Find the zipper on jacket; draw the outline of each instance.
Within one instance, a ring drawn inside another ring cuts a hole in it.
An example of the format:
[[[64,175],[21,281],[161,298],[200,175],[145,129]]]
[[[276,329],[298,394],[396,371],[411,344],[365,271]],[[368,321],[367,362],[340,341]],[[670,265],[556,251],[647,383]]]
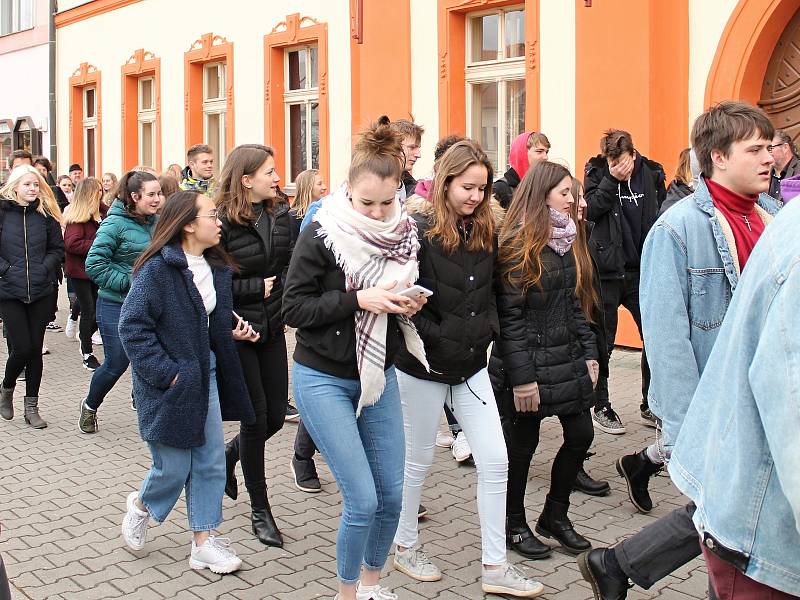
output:
[[[26,278],[27,282],[27,293],[28,303],[32,302],[31,301],[31,291],[29,269],[28,243],[27,240],[27,225],[26,220],[27,210],[27,206],[23,208],[23,229],[24,235],[25,257]]]

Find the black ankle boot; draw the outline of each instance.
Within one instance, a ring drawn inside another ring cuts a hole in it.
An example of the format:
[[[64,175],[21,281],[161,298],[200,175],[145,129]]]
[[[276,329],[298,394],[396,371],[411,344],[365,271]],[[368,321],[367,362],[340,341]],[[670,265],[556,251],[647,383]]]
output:
[[[582,463],[573,486],[573,491],[579,491],[588,495],[597,496],[604,496],[610,493],[610,485],[605,481],[594,480],[586,471]],[[584,462],[588,460],[594,453],[587,452]]]
[[[648,486],[650,478],[662,469],[663,465],[653,463],[647,456],[645,449],[635,454],[624,456],[617,461],[616,468],[619,474],[625,479],[630,500],[641,513],[649,513],[653,507],[653,503],[648,491]]]
[[[236,500],[238,496],[238,484],[235,473],[235,468],[236,464],[239,459],[238,435],[225,445],[226,476],[225,493],[231,500]]]
[[[547,496],[544,508],[537,522],[536,532],[547,538],[555,538],[569,554],[576,555],[587,550],[591,549],[591,543],[582,536],[576,532],[567,515],[569,504],[554,500]]]
[[[283,547],[283,539],[272,514],[266,491],[266,486],[263,489],[258,491],[248,490],[251,500],[252,512],[251,516],[252,532],[262,544],[275,547]]]
[[[520,514],[508,513],[506,521],[506,541],[508,547],[521,555],[531,559],[542,559],[548,557],[552,553],[552,549],[536,538],[526,522],[524,513]]]

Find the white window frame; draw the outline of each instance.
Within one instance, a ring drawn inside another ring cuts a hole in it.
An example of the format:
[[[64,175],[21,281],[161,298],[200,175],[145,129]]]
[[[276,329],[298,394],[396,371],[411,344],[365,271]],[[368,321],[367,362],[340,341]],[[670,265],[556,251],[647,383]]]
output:
[[[98,123],[97,116],[98,112],[97,97],[97,87],[93,85],[82,87],[82,108],[83,114],[82,125],[83,147],[83,159],[84,173],[88,176],[97,176],[98,142]],[[90,163],[88,151],[89,145],[88,141],[89,129],[93,130],[94,163]],[[91,118],[87,116],[87,97],[89,91],[93,91],[93,99],[94,105]]]
[[[138,164],[155,168],[156,152],[156,91],[155,87],[156,83],[154,76],[140,77],[137,81],[137,110]],[[151,131],[151,144],[150,153],[153,164],[145,165],[143,143],[144,139],[143,132],[144,125],[150,123]],[[143,82],[147,80],[151,82],[151,96],[150,109],[143,109]]]
[[[294,105],[301,105],[306,117],[306,145],[305,152],[307,169],[318,168],[319,164],[319,156],[317,156],[317,167],[314,166],[312,131],[311,105],[317,103],[319,118],[319,90],[318,81],[312,86],[312,72],[311,49],[317,49],[317,60],[319,60],[319,49],[317,44],[312,43],[284,48],[284,71],[285,91],[283,97],[284,102],[285,142],[286,153],[285,162],[285,176],[287,183],[285,191],[294,192],[294,182],[290,180],[292,172],[291,145],[290,107]],[[298,50],[306,50],[308,54],[308,60],[306,60],[306,76],[307,88],[295,90],[288,90],[289,72],[289,53]]]
[[[227,65],[225,61],[207,63],[203,65],[203,101],[202,105],[203,119],[203,139],[206,144],[219,149],[218,154],[215,158],[215,171],[218,171],[226,156],[227,107]],[[219,94],[216,98],[208,98],[208,84],[207,71],[215,66],[218,70]],[[208,123],[210,115],[220,115],[219,138],[216,143],[210,143]],[[222,69],[221,76],[219,69]]]
[[[519,5],[484,11],[470,12],[465,20],[466,33],[465,56],[465,91],[467,122],[467,136],[476,139],[480,139],[480,131],[473,131],[473,84],[497,83],[497,136],[496,143],[497,151],[496,168],[498,173],[504,173],[508,167],[507,159],[509,148],[505,148],[506,130],[506,103],[507,99],[506,88],[502,83],[508,81],[525,80],[525,56],[505,58],[505,23],[504,14],[510,12],[525,11],[525,5]],[[499,14],[498,23],[498,59],[472,62],[472,52],[473,36],[471,30],[474,18],[492,14]]]
[[[34,28],[34,0],[0,0],[0,23],[9,26],[1,28],[0,35],[10,35],[22,31],[28,30]]]

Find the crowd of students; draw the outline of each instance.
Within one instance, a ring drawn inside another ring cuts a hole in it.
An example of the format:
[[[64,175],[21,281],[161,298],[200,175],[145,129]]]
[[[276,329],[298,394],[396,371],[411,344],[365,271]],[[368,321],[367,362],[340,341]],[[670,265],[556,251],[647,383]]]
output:
[[[800,509],[797,464],[796,339],[791,301],[797,285],[796,207],[783,207],[779,185],[792,176],[791,145],[758,108],[727,101],[701,114],[669,188],[663,168],[637,151],[628,132],[610,129],[601,140],[601,153],[586,164],[583,184],[564,165],[547,160],[551,142],[540,132],[523,132],[511,145],[508,171],[495,182],[492,163],[477,142],[455,135],[439,140],[431,178],[418,181],[411,175],[425,130],[411,121],[382,118],[359,135],[345,181],[330,192],[316,169],[298,175],[293,204],[282,192],[273,149],[256,143],[237,146],[227,157],[218,180],[210,147],[190,147],[185,170],[174,164],[162,176],[146,168],[101,178],[49,177],[48,164],[14,164],[0,195],[0,307],[10,350],[0,391],[0,417],[13,419],[16,380],[25,370],[24,420],[37,429],[47,425],[38,412],[44,335],[52,318],[62,264],[76,298],[67,323],[79,321],[80,352],[93,377],[80,407],[79,430],[97,432],[99,406],[130,365],[140,432],[153,458],[140,489],[129,493],[121,533],[130,549],[144,549],[150,521],[162,522],[185,490],[191,542],[189,567],[230,574],[242,564],[228,540],[212,534],[222,525],[222,496],[239,497],[235,466],[240,461],[251,508],[252,533],[262,544],[281,547],[284,539],[272,514],[265,478],[265,446],[287,419],[289,370],[300,419],[291,465],[296,487],[309,493],[322,491],[313,456],[318,450],[333,473],[344,503],[336,544],[338,600],[389,600],[399,597],[381,585],[381,573],[393,547],[393,568],[418,581],[438,581],[443,573],[420,543],[421,494],[437,446],[451,447],[455,460],[475,459],[483,592],[518,597],[539,597],[546,588],[507,560],[507,547],[528,559],[545,560],[553,551],[533,531],[574,555],[597,600],[624,599],[632,582],[644,589],[702,553],[707,563],[711,598],[794,598],[800,585]],[[584,467],[596,430],[616,435],[626,430],[608,395],[609,358],[614,345],[619,305],[629,308],[643,338],[641,419],[658,432],[654,444],[615,463],[636,509],[650,512],[649,479],[664,466],[691,501],[612,548],[594,548],[569,520],[571,493],[610,494],[609,484],[591,478]],[[550,466],[550,488],[532,531],[526,515],[525,492],[543,418],[558,417],[564,439]],[[102,365],[94,356],[92,336],[99,327],[104,350]],[[240,422],[240,432],[225,444],[224,420]],[[286,352],[285,327],[296,329],[291,365]]]

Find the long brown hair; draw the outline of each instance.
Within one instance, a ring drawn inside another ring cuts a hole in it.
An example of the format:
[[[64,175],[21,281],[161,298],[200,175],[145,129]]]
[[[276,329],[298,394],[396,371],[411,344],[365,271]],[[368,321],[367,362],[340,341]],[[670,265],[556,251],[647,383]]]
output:
[[[133,275],[151,258],[160,252],[165,245],[179,245],[183,242],[184,233],[183,228],[198,217],[197,198],[201,195],[200,191],[179,191],[172,195],[165,201],[154,230],[151,242],[134,263]],[[229,266],[235,269],[235,263],[219,244],[204,250],[203,255],[210,265],[220,267]]]
[[[233,149],[226,159],[220,176],[220,180],[214,200],[220,215],[232,223],[239,225],[246,225],[255,219],[251,201],[251,191],[242,184],[242,177],[246,175],[253,175],[264,163],[270,157],[274,157],[274,152],[272,148],[259,144],[243,144]],[[265,201],[265,210],[272,211],[273,201]]]
[[[588,236],[586,228],[586,216],[584,211],[583,220],[579,221],[578,216],[580,198],[583,194],[583,184],[578,178],[572,177],[572,194],[575,201],[570,208],[570,215],[576,224],[577,234],[572,247],[576,265],[576,294],[587,322],[594,323],[593,315],[595,310],[599,305],[599,298],[594,285],[594,269],[588,246]]]
[[[539,285],[543,273],[542,252],[550,238],[552,226],[549,209],[546,203],[548,194],[566,177],[571,177],[569,170],[565,167],[554,162],[542,161],[531,166],[514,193],[499,235],[499,259],[502,275],[509,283],[525,292],[533,285]]]
[[[429,199],[434,209],[434,216],[431,228],[427,231],[426,236],[430,241],[437,240],[446,254],[453,254],[461,244],[461,236],[456,223],[460,218],[447,203],[447,190],[453,179],[461,175],[473,165],[483,165],[487,171],[486,187],[483,192],[483,199],[472,214],[472,233],[466,241],[466,248],[472,252],[493,250],[494,219],[490,206],[491,191],[493,178],[493,169],[490,161],[485,153],[477,143],[471,140],[464,140],[456,143],[447,150],[438,161],[432,189]]]
[[[100,205],[103,195],[103,190],[101,182],[97,179],[93,177],[87,177],[79,181],[75,189],[72,201],[70,205],[69,210],[64,216],[63,222],[65,225],[71,223],[85,223],[91,220],[98,222],[101,220],[100,209]]]

